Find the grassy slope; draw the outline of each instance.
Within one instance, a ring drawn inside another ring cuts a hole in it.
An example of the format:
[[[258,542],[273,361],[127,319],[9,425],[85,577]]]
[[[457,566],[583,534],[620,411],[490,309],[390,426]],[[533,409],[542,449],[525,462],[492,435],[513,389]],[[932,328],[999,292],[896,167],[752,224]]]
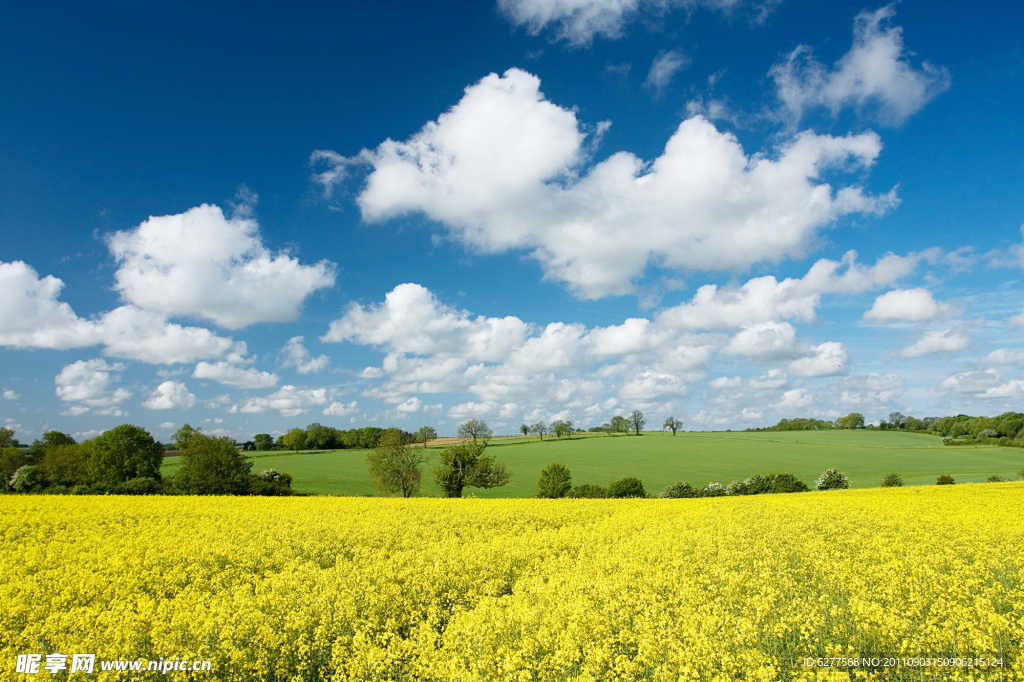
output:
[[[994,473],[1013,480],[1024,466],[1024,451],[1014,448],[982,447],[943,447],[937,437],[906,433],[871,431],[828,431],[824,432],[698,433],[663,434],[651,433],[641,436],[601,436],[558,440],[515,439],[495,441],[488,450],[511,469],[514,477],[507,487],[490,491],[466,489],[481,497],[533,497],[541,469],[555,461],[570,467],[574,483],[608,484],[613,479],[634,475],[643,480],[648,492],[658,492],[673,481],[684,480],[698,487],[710,481],[725,483],[759,473],[790,472],[813,487],[814,480],[826,469],[834,466],[848,474],[853,487],[874,487],[886,473],[899,472],[907,485],[930,485],[939,474],[951,473],[958,483],[981,482]],[[253,472],[271,468],[293,475],[295,491],[307,493],[362,495],[375,492],[366,467],[366,451],[346,450],[321,453],[263,453],[254,458]],[[438,494],[429,471],[440,447],[427,449],[433,456],[424,471],[424,494]],[[176,458],[169,458],[163,473],[171,473],[176,467]]]

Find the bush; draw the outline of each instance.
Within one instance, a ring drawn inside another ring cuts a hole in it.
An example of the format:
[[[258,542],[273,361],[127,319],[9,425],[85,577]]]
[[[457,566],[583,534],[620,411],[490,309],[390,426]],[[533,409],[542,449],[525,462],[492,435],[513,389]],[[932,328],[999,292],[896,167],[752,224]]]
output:
[[[44,487],[40,470],[37,465],[25,465],[16,470],[9,482],[9,487],[16,492],[27,493],[37,491]]]
[[[599,499],[608,497],[608,491],[601,486],[589,484],[585,484],[573,487],[568,497],[580,499]]]
[[[728,496],[739,496],[748,494],[746,486],[744,482],[734,481],[725,486],[725,494]]]
[[[884,477],[880,483],[880,487],[903,487],[903,479],[899,474],[891,473]]]
[[[677,482],[667,487],[666,487],[660,495],[661,498],[672,499],[693,498],[698,496],[698,492],[687,482]]]
[[[627,477],[610,483],[608,489],[608,497],[613,498],[644,498],[647,496],[643,485],[640,479],[633,477]]]
[[[722,484],[715,482],[710,482],[700,492],[700,497],[718,497],[726,495],[726,489]]]
[[[1006,479],[998,475],[991,475],[987,480],[987,482],[1005,482],[1009,479]]]
[[[771,475],[767,477],[769,480],[767,493],[774,494],[804,492],[809,491],[808,486],[791,474],[785,473]]]
[[[845,489],[849,488],[849,481],[846,475],[832,467],[822,474],[816,482],[816,490],[822,491],[827,490]]]
[[[239,452],[232,439],[227,437],[215,438],[195,431],[182,449],[183,462],[174,477],[173,489],[183,494],[196,495],[243,495],[250,492],[250,470],[253,463]]]
[[[293,479],[290,475],[272,469],[263,471],[258,475],[250,477],[250,490],[251,494],[259,496],[287,496],[292,494],[291,484]]]
[[[955,480],[950,474],[944,474],[937,477],[936,485],[950,485],[955,484]]]
[[[114,487],[116,494],[129,495],[151,495],[161,493],[161,482],[151,477],[137,477],[128,480]]]
[[[553,499],[565,497],[571,491],[571,474],[569,469],[561,464],[553,463],[543,470],[538,482],[539,490],[537,497],[542,498]]]

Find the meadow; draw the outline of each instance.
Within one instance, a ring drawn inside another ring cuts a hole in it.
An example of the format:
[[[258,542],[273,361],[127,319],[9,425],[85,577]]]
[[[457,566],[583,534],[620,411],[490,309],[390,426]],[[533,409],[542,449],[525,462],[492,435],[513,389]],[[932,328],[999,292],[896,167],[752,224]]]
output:
[[[900,473],[906,485],[933,485],[939,474],[951,474],[958,483],[982,482],[994,474],[1013,481],[1024,467],[1024,449],[992,446],[943,446],[939,437],[905,432],[832,430],[788,432],[688,432],[675,435],[650,432],[640,437],[623,435],[574,437],[570,439],[494,439],[488,450],[508,465],[514,475],[507,486],[491,490],[467,489],[466,493],[484,498],[534,497],[541,470],[555,461],[570,468],[574,484],[590,483],[602,485],[630,475],[642,479],[648,492],[656,493],[680,479],[698,487],[714,481],[725,484],[757,474],[790,473],[813,487],[815,479],[828,468],[835,467],[848,474],[852,488],[876,487],[886,473]],[[367,468],[365,450],[342,450],[312,453],[254,452],[253,472],[271,468],[293,475],[293,489],[298,493],[360,496],[376,493]],[[425,467],[423,494],[441,495],[428,471],[432,462]],[[178,458],[167,458],[163,471],[166,476],[175,470]],[[435,454],[444,446],[438,445],[427,449]]]
[[[16,654],[91,652],[99,658],[155,660],[174,656],[212,661],[212,673],[173,672],[163,678],[231,681],[312,680],[555,681],[894,680],[1012,680],[1024,677],[1024,658],[1015,658],[1024,643],[1024,517],[1020,513],[1024,482],[681,500],[452,500],[428,499],[4,496],[0,500],[0,651],[4,679],[24,678],[12,672]],[[903,667],[828,670],[806,666],[806,658],[876,656],[900,659]],[[906,659],[993,656],[1001,668],[907,665]],[[136,679],[111,671],[96,679]]]

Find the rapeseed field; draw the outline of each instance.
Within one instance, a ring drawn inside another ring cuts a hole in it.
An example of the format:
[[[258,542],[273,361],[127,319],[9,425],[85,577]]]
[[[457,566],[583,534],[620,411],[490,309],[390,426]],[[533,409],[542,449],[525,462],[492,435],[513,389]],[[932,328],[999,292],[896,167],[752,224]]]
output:
[[[3,679],[64,679],[66,673],[15,674],[18,654],[87,651],[108,659],[188,658],[212,660],[212,672],[72,674],[71,679],[594,681],[936,679],[1024,679],[1024,588],[1024,483],[1006,483],[685,500],[503,500],[0,496],[0,656]],[[897,660],[1002,657],[1002,668],[963,665],[817,667],[827,659],[873,657]]]

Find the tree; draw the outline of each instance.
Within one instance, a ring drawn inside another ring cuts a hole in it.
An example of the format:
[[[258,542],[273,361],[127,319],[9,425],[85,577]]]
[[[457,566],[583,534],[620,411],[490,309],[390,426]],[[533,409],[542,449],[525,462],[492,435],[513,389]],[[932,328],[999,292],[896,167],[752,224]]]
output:
[[[835,424],[835,428],[844,429],[859,429],[864,427],[865,422],[862,414],[854,412],[847,415],[836,420]]]
[[[529,426],[525,424],[522,424],[519,429],[523,436],[528,436],[531,430]]]
[[[893,429],[897,429],[902,428],[905,418],[903,414],[897,411],[895,411],[890,413],[889,418],[889,423]]]
[[[195,431],[188,439],[182,450],[183,462],[173,479],[174,487],[181,493],[195,495],[242,495],[250,492],[250,474],[252,462],[239,451],[230,437],[212,437]]]
[[[416,432],[415,436],[416,442],[422,442],[425,449],[429,441],[437,438],[438,436],[436,431],[433,427],[427,426],[423,426]]]
[[[628,432],[629,428],[628,420],[621,416],[617,415],[612,417],[610,424],[610,430],[613,432]]]
[[[834,468],[831,468],[822,474],[816,481],[816,490],[822,491],[826,490],[845,489],[849,488],[849,481],[846,475]]]
[[[306,431],[300,428],[294,428],[281,437],[281,442],[288,448],[295,452],[306,448],[307,440],[307,436]]]
[[[542,421],[541,421],[534,424],[531,428],[531,432],[539,435],[541,441],[543,440],[543,436],[548,430],[548,426]]]
[[[25,453],[22,449],[15,447],[0,448],[0,490],[8,482],[15,472],[23,466],[28,465],[29,461]]]
[[[567,421],[557,420],[551,424],[550,428],[551,432],[555,433],[556,437],[560,439],[564,435],[568,435],[572,433],[572,423]]]
[[[880,483],[880,487],[901,487],[904,485],[901,475],[894,473],[890,473],[884,477]]]
[[[7,427],[0,427],[0,449],[16,447],[19,445],[18,441],[14,437],[15,431]]]
[[[683,422],[671,416],[667,419],[666,419],[663,425],[663,429],[670,429],[675,436],[676,432],[682,428]]]
[[[93,452],[90,462],[90,472],[94,481],[103,484],[117,484],[136,478],[150,478],[156,481],[161,481],[160,469],[163,458],[163,449],[144,428],[128,424],[123,424],[107,431],[96,437],[93,442]]]
[[[306,448],[320,450],[327,449],[331,446],[333,438],[332,430],[318,423],[312,423],[306,427]]]
[[[439,464],[434,470],[435,481],[445,492],[448,498],[461,498],[464,487],[494,488],[506,485],[512,476],[504,464],[483,453],[487,446],[486,441],[460,443],[444,449],[441,454]]]
[[[427,460],[424,450],[415,450],[405,445],[402,441],[401,433],[396,429],[386,431],[381,437],[377,447],[367,455],[370,472],[380,491],[386,494],[400,492],[404,498],[409,498],[419,490],[422,477],[420,465]]]
[[[28,454],[30,460],[34,463],[40,462],[47,452],[55,447],[62,445],[72,445],[76,444],[76,440],[70,435],[57,431],[49,431],[43,434],[42,440],[35,440],[29,450]]]
[[[634,430],[636,435],[641,435],[641,431],[645,425],[646,421],[642,412],[638,410],[634,410],[628,418],[628,425]]]
[[[187,423],[185,423],[173,434],[172,439],[177,450],[183,450],[194,435],[201,433],[201,429],[192,427]]]
[[[90,461],[92,454],[92,442],[87,442],[80,444],[65,444],[57,445],[47,450],[40,463],[39,467],[50,485],[60,485],[71,487],[78,485],[87,485],[91,482],[90,467]]]
[[[543,470],[538,482],[539,490],[537,497],[542,498],[554,499],[565,497],[571,489],[571,474],[568,468],[561,464],[553,463]]]
[[[627,477],[610,483],[608,489],[608,497],[613,498],[642,498],[646,497],[646,492],[640,479],[633,477]]]
[[[272,435],[264,433],[255,435],[253,440],[257,451],[264,451],[271,450],[273,447],[274,439]]]
[[[492,437],[493,433],[483,420],[471,419],[459,426],[458,431],[458,438],[471,439],[475,442],[479,439],[488,439]]]
[[[955,480],[950,474],[944,474],[937,477],[936,485],[950,485],[955,484]]]

